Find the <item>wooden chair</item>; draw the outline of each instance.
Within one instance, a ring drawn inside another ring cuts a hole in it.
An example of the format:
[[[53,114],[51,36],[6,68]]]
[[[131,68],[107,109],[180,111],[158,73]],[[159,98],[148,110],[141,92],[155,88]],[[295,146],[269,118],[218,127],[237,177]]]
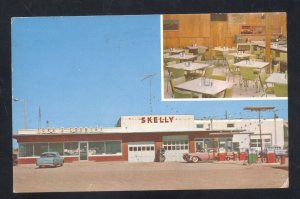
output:
[[[210,78],[213,79],[219,80],[226,81],[226,76],[222,75],[211,75]]]
[[[275,96],[278,97],[288,97],[288,85],[286,84],[282,84],[276,83],[274,84],[274,88]]]
[[[233,86],[231,86],[231,87],[226,89],[224,93],[224,98],[232,98],[233,94]]]
[[[260,85],[263,91],[263,94],[266,95],[267,98],[267,94],[274,94],[274,87],[272,87],[268,86],[266,82],[264,81],[267,79],[267,75],[265,71],[261,71],[259,75],[259,77]]]
[[[174,98],[192,98],[192,96],[193,98],[192,93],[178,90],[179,89],[174,89]]]
[[[244,67],[240,67],[240,72],[242,80],[242,82],[240,83],[244,84],[244,86],[246,89],[246,91],[248,86],[249,88],[249,82],[254,82],[255,87],[258,88],[257,81],[257,77],[258,79],[257,75],[256,70],[255,68]]]

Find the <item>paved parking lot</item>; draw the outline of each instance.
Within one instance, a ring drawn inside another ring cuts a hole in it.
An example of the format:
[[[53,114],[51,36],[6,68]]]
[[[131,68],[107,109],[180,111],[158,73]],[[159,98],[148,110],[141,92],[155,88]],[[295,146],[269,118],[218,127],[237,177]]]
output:
[[[201,163],[170,162],[160,163],[139,163],[117,162],[75,162],[66,164],[64,166],[55,168],[38,168],[34,165],[18,165],[13,168],[14,192],[58,192],[81,191],[101,191],[146,190],[177,190],[200,189],[219,189],[254,188],[279,188],[287,182],[288,174],[287,167],[283,167],[278,165],[255,164],[251,165],[244,165],[240,163],[227,162],[223,163],[215,163],[211,162]]]

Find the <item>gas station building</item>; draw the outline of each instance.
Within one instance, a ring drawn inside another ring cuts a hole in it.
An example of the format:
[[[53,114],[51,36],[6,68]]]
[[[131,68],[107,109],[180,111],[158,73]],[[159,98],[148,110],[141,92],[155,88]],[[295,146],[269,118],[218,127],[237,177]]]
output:
[[[182,154],[194,152],[201,149],[222,149],[226,151],[237,151],[247,148],[252,148],[256,150],[260,150],[260,135],[262,138],[263,147],[278,145],[283,148],[285,143],[284,132],[284,120],[280,118],[264,119],[261,120],[261,134],[259,130],[259,119],[195,119],[194,115],[146,115],[144,116],[121,116],[115,127],[108,128],[94,127],[49,128],[35,129],[20,129],[17,134],[13,134],[13,138],[17,140],[19,147],[18,164],[34,164],[36,160],[43,152],[52,151],[58,152],[64,157],[65,162],[82,161],[117,161],[140,162],[153,162],[158,160],[158,151],[161,146],[165,149],[165,153],[166,161],[183,161]]]

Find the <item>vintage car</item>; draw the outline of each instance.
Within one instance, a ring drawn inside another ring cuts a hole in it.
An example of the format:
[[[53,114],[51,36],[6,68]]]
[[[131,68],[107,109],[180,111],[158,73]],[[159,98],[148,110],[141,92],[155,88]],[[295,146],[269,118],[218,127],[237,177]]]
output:
[[[188,162],[193,162],[195,163],[201,161],[212,160],[213,158],[213,151],[211,150],[207,151],[201,150],[202,151],[198,151],[194,153],[184,153],[183,155],[183,159]]]
[[[45,152],[41,154],[40,158],[37,159],[36,164],[38,167],[49,166],[55,167],[59,165],[59,166],[63,166],[64,160],[64,158],[60,156],[61,155],[57,152]]]

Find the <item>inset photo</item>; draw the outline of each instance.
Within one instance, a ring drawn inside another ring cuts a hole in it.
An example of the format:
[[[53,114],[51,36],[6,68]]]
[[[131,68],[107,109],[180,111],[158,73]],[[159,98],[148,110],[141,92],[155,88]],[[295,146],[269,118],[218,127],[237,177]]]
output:
[[[190,14],[177,14],[163,15],[162,24],[162,38],[163,58],[162,77],[163,99],[222,99],[226,98],[251,99],[255,98],[268,99],[282,97],[280,98],[287,98],[288,92],[287,38],[286,13],[282,12],[272,13],[242,13]]]

